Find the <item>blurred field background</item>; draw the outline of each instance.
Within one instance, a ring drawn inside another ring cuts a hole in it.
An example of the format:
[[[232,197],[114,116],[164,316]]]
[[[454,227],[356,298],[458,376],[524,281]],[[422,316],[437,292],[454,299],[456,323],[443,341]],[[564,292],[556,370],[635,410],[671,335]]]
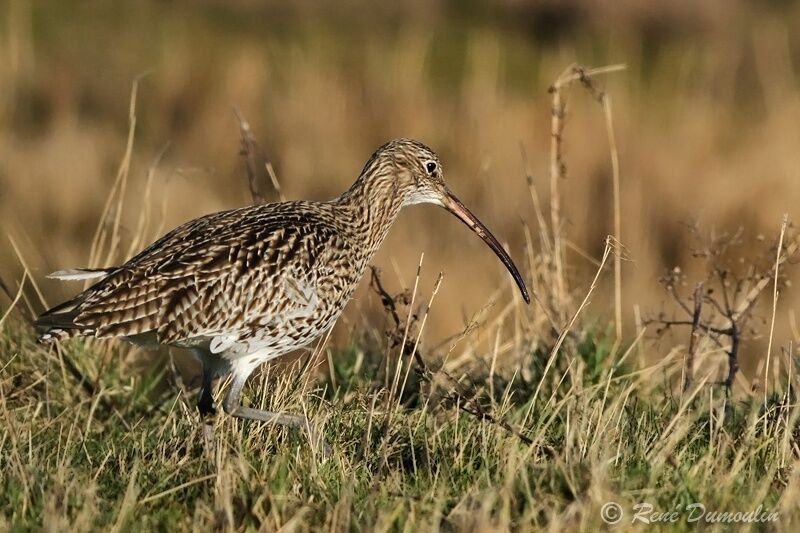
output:
[[[141,212],[151,208],[150,239],[188,219],[249,202],[233,108],[238,108],[271,158],[287,198],[328,199],[346,189],[374,149],[393,136],[420,138],[440,153],[451,188],[505,241],[518,263],[525,260],[525,220],[538,235],[520,149],[524,146],[535,187],[545,204],[549,193],[550,83],[572,62],[595,66],[624,62],[628,69],[601,79],[612,98],[621,170],[622,242],[627,250],[622,272],[625,335],[634,336],[635,307],[644,315],[657,313],[666,296],[657,280],[667,268],[692,265],[686,222],[697,219],[705,232],[737,231],[776,239],[783,213],[796,220],[800,214],[800,133],[800,4],[795,2],[701,1],[644,2],[626,1],[420,1],[403,3],[343,2],[71,2],[8,0],[0,3],[0,218],[4,233],[13,236],[51,304],[74,293],[79,287],[44,280],[46,272],[87,264],[91,240],[125,151],[131,83],[140,76],[135,142],[124,206],[119,260],[127,252]],[[426,327],[426,342],[432,344],[457,332],[491,299],[508,298],[515,289],[497,259],[455,219],[432,206],[409,209],[396,225],[376,261],[392,289],[412,285],[420,253],[426,254],[421,288],[428,292],[440,269],[446,273],[444,283]],[[581,90],[570,92],[565,138],[567,177],[561,185],[566,237],[571,241],[567,268],[575,286],[586,286],[597,266],[581,256],[600,258],[605,236],[613,232],[611,165],[602,109]],[[342,343],[364,323],[379,320],[378,299],[362,290],[336,331],[335,342]],[[588,312],[605,325],[613,311],[613,276],[606,274]],[[795,290],[780,296],[775,337],[781,344],[792,339],[788,316],[799,300]],[[22,269],[7,238],[0,245],[0,271],[6,280],[20,280]],[[144,194],[148,172],[161,153],[150,197]],[[744,357],[762,358],[762,343],[747,344]]]
[[[719,512],[775,511],[777,523],[739,524],[751,530],[797,531],[800,476],[797,327],[798,229],[789,225],[776,255],[784,213],[791,222],[800,218],[800,2],[723,0],[652,2],[617,0],[342,2],[224,0],[109,2],[0,0],[0,275],[13,299],[26,266],[50,305],[76,293],[81,284],[58,284],[44,277],[54,270],[88,265],[97,224],[110,234],[119,219],[120,239],[99,261],[118,263],[167,230],[193,217],[250,203],[234,109],[238,109],[271,159],[286,198],[330,199],[350,185],[373,150],[393,136],[416,137],[440,152],[450,187],[498,234],[554,317],[553,328],[537,304],[526,309],[499,260],[451,215],[429,205],[404,212],[376,260],[390,295],[413,286],[421,252],[426,254],[416,302],[427,302],[441,270],[446,275],[429,314],[401,307],[394,321],[365,281],[325,348],[295,365],[267,365],[245,390],[249,405],[306,414],[333,447],[333,457],[324,462],[303,433],[215,416],[213,445],[201,438],[191,381],[165,357],[119,344],[76,340],[54,348],[36,346],[29,325],[0,297],[0,530],[114,530],[421,531],[634,530],[631,513],[641,501],[667,512],[697,502]],[[734,398],[724,384],[726,353],[737,345],[718,309],[731,280],[706,285],[701,327],[659,336],[657,324],[642,331],[642,320],[678,309],[658,279],[678,266],[686,275],[682,301],[689,307],[695,282],[708,278],[691,225],[706,238],[741,232],[741,243],[714,259],[749,273],[758,295],[752,332],[744,327]],[[612,157],[603,109],[578,83],[568,91],[563,145],[566,176],[559,185],[565,247],[550,246],[551,83],[573,63],[596,67],[623,63],[627,69],[592,78],[610,97],[620,172],[621,284],[616,285],[613,255],[598,273],[607,235],[615,233]],[[13,309],[42,311],[37,291],[28,280]],[[122,201],[103,214],[120,170],[128,173]],[[451,350],[449,339],[477,316],[481,325]],[[128,146],[131,87],[138,78],[133,145]],[[553,248],[566,251],[566,278],[553,275]],[[408,357],[408,342],[424,330],[419,359]],[[542,232],[524,163],[544,210]],[[604,512],[609,501],[621,503],[618,526]],[[617,288],[621,291],[622,336],[615,331]],[[694,382],[685,379],[691,352],[697,357]],[[730,531],[730,523],[706,523],[708,531]],[[302,362],[320,365],[316,373],[300,371]],[[772,265],[779,256],[780,275],[774,284]],[[695,530],[681,518],[677,530]]]

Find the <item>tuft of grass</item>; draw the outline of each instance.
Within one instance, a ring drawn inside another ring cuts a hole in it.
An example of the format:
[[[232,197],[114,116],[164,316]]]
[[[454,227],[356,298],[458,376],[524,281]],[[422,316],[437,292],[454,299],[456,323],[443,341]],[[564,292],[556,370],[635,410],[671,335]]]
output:
[[[205,451],[192,397],[177,389],[155,392],[157,379],[125,376],[116,365],[103,366],[98,393],[116,406],[110,410],[84,392],[62,368],[58,353],[34,346],[30,331],[12,320],[0,338],[0,492],[0,517],[4,529],[70,528],[76,530],[135,529],[201,529],[460,530],[570,528],[593,530],[604,526],[600,508],[609,501],[618,502],[626,513],[620,526],[630,525],[634,505],[643,501],[664,512],[701,502],[710,511],[748,511],[760,506],[779,515],[778,527],[788,528],[800,518],[796,502],[800,492],[800,480],[793,468],[797,460],[798,405],[793,393],[773,394],[765,408],[762,399],[738,403],[731,417],[711,388],[681,403],[658,383],[666,365],[638,368],[606,364],[608,347],[614,343],[614,331],[594,330],[578,343],[566,343],[559,358],[572,364],[550,369],[559,379],[543,389],[534,410],[530,410],[531,389],[541,375],[542,354],[530,353],[517,364],[496,369],[494,379],[502,392],[487,401],[494,414],[515,425],[534,442],[529,445],[501,427],[465,413],[454,406],[438,405],[427,392],[397,403],[378,378],[383,353],[354,348],[330,354],[336,364],[335,377],[322,377],[311,391],[299,385],[297,364],[276,376],[266,371],[254,381],[247,401],[278,410],[302,405],[312,421],[322,428],[335,453],[327,462],[314,453],[302,433],[218,415],[215,425],[215,449],[212,456]],[[93,348],[75,341],[64,348],[78,365],[87,365]],[[488,378],[473,374],[472,381],[483,386]],[[692,529],[683,516],[677,529]]]

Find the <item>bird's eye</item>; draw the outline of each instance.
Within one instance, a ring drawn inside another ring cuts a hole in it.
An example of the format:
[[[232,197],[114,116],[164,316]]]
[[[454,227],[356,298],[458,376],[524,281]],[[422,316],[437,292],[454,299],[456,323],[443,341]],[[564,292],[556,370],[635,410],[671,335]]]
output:
[[[426,163],[426,169],[429,174],[433,174],[436,171],[437,167],[436,163],[432,161],[430,161]]]

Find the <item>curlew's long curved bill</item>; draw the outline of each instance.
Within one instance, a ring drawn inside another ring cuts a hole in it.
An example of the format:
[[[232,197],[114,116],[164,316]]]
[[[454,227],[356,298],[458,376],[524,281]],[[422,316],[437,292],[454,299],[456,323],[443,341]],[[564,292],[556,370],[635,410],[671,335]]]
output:
[[[519,288],[523,298],[526,303],[530,304],[530,297],[524,281],[517,268],[510,257],[499,242],[483,223],[454,195],[449,191],[447,191],[442,201],[445,208],[457,217],[483,240],[495,253],[506,267],[514,279]]]

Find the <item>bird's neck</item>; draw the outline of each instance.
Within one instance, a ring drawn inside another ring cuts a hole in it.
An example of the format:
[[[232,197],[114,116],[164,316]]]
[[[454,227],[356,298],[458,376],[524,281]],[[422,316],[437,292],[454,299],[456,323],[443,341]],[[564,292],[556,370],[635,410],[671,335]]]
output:
[[[403,207],[406,195],[395,186],[396,182],[388,182],[392,185],[374,184],[360,176],[353,185],[333,202],[342,210],[342,216],[348,217],[348,227],[351,231],[353,236],[366,253],[367,262],[382,243],[395,220]]]

